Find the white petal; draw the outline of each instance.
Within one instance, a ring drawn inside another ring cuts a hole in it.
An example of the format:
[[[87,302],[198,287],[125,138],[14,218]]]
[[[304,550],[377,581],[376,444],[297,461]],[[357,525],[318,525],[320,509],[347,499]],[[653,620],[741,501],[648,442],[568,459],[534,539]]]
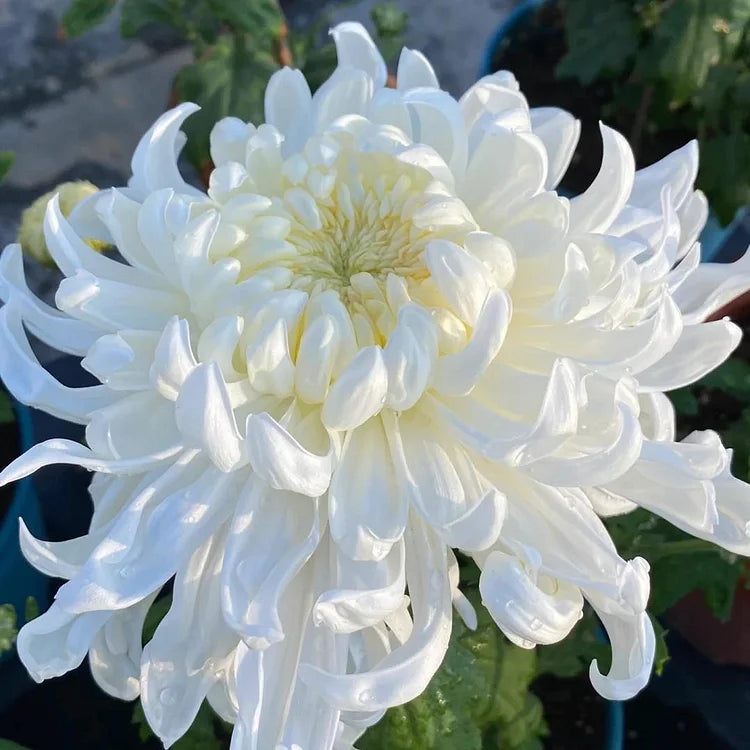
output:
[[[154,353],[154,360],[149,373],[150,380],[155,389],[162,395],[171,400],[176,400],[183,384],[192,371],[198,366],[193,354],[190,342],[189,328],[187,320],[173,316],[164,328]]]
[[[299,678],[314,688],[333,706],[351,711],[376,711],[407,702],[422,693],[442,661],[449,642],[451,613],[451,594],[448,577],[445,547],[422,523],[416,522],[409,527],[407,545],[413,555],[407,562],[407,578],[415,619],[414,630],[405,644],[395,649],[368,672],[342,675],[325,671],[309,663],[299,665]]]
[[[658,362],[638,374],[639,391],[666,391],[676,389],[697,381],[725,361],[740,343],[742,331],[738,326],[728,320],[685,326],[675,346]]]
[[[18,634],[16,645],[19,657],[32,678],[37,682],[64,674],[80,665],[85,657],[96,634],[112,614],[105,611],[93,612],[77,615],[69,612],[63,607],[54,602],[48,611],[25,624]]]
[[[196,479],[171,490],[167,489],[148,515],[147,520],[124,549],[115,537],[106,539],[83,567],[78,576],[64,584],[57,593],[57,601],[70,612],[95,612],[101,610],[118,610],[130,607],[161,588],[188,560],[194,551],[224,523],[231,512],[230,498],[239,490],[240,480],[233,474],[225,474],[210,466]],[[133,514],[138,522],[143,503],[153,499],[154,493],[136,497],[121,515],[121,530],[128,527],[128,517]],[[199,461],[195,468],[205,467],[205,463]]]
[[[115,393],[103,385],[78,388],[71,388],[62,384],[40,365],[27,340],[19,311],[9,304],[0,308],[0,376],[5,386],[19,402],[42,409],[54,416],[80,424],[86,424],[91,412],[108,404],[117,398]]]
[[[321,416],[323,423],[328,429],[341,431],[354,429],[381,411],[387,395],[388,375],[382,349],[377,346],[369,346],[360,350],[330,388],[322,409]]]
[[[216,539],[211,538],[196,550],[184,568],[179,571],[174,583],[171,607],[156,629],[153,638],[144,648],[140,668],[142,691],[141,701],[148,723],[167,747],[180,738],[190,727],[209,689],[219,678],[221,667],[226,666],[227,658],[236,645],[236,639],[221,618],[219,607],[219,578],[222,568],[223,534]]]
[[[227,539],[221,582],[221,605],[227,624],[253,649],[264,649],[284,639],[286,626],[279,616],[280,602],[287,587],[316,549],[321,536],[320,513],[317,502],[291,493],[269,491],[258,482],[251,481],[242,492]]]
[[[180,127],[186,118],[198,110],[198,105],[186,102],[163,114],[140,140],[131,160],[132,175],[128,185],[143,199],[150,193],[161,188],[171,188],[181,193],[199,196],[203,194],[183,181],[177,166],[177,147],[181,134]]]
[[[631,192],[635,173],[635,167],[633,155],[629,145],[624,137],[616,131],[600,123],[603,146],[603,159],[598,175],[586,191],[578,197],[572,199],[570,205],[570,234],[601,232],[605,232],[624,206]]]
[[[552,107],[531,108],[530,113],[532,129],[535,135],[541,139],[547,151],[548,157],[548,172],[545,189],[554,189],[565,174],[578,142],[581,127],[580,121],[564,110]]]
[[[466,169],[468,149],[467,138],[462,115],[459,105],[450,95],[440,89],[424,88],[416,88],[404,92],[403,99],[411,115],[414,142],[430,146],[442,157],[456,179],[461,179]]]
[[[349,66],[364,71],[372,80],[376,89],[385,86],[387,72],[385,63],[377,47],[365,29],[360,23],[352,22],[344,22],[333,27],[330,32],[333,37],[336,49],[339,66]]]
[[[255,131],[254,126],[234,117],[225,117],[218,121],[213,127],[210,134],[210,153],[213,163],[218,167],[230,162],[243,163],[247,146],[247,141]]]
[[[313,612],[315,625],[323,624],[335,633],[350,633],[379,623],[403,604],[405,585],[405,545],[402,538],[394,546],[383,561],[354,561],[347,555],[337,554],[337,575],[336,588],[325,591],[316,601]]]
[[[599,617],[606,628],[612,649],[612,665],[606,677],[600,673],[596,659],[591,662],[589,673],[592,684],[599,694],[609,700],[625,700],[631,698],[646,686],[650,678],[655,651],[655,635],[649,617],[645,612],[627,617],[620,617],[597,611]]]
[[[226,472],[232,471],[243,459],[240,437],[231,405],[227,387],[218,366],[215,362],[198,365],[185,380],[175,403],[175,417],[178,428],[185,437],[186,441],[202,448],[218,468]]]
[[[499,217],[512,216],[515,208],[539,193],[544,187],[547,176],[547,152],[541,140],[531,133],[514,131],[494,121],[484,126],[480,121],[475,128],[481,131],[473,134],[478,142],[470,154],[468,167],[459,193],[481,226],[492,231]]]
[[[364,114],[373,92],[373,80],[364,71],[349,67],[341,68],[336,69],[329,79],[320,86],[313,96],[313,108],[312,121],[315,132],[320,132],[329,126],[335,120],[343,115],[358,114]]]
[[[346,434],[339,464],[333,476],[329,493],[329,515],[331,535],[344,552],[355,560],[382,560],[403,533],[406,522],[407,502],[396,490],[395,480],[389,457],[388,446],[381,420],[376,417]]]
[[[518,558],[499,551],[492,551],[483,564],[479,584],[483,602],[499,627],[518,646],[529,648],[537,644],[550,644],[558,642],[567,636],[582,615],[583,598],[578,588],[564,582],[550,581],[549,591],[545,591]]]
[[[290,356],[288,334],[285,321],[281,318],[266,328],[246,349],[247,378],[252,388],[260,393],[269,393],[281,398],[291,395],[294,387],[295,379],[295,368]]]
[[[55,464],[67,464],[78,465],[93,471],[119,474],[140,473],[170,460],[184,448],[180,445],[174,446],[157,455],[148,455],[137,458],[114,460],[100,457],[78,442],[62,439],[51,439],[35,445],[8,465],[0,474],[0,486],[30,475],[42,467]]]
[[[283,146],[285,157],[301,150],[310,132],[312,107],[312,96],[306,80],[301,71],[285,67],[272,75],[268,82],[265,92],[265,121],[276,128],[284,137]]]
[[[750,289],[750,252],[746,252],[741,258],[733,263],[701,263],[697,268],[676,291],[674,297],[682,312],[686,325],[690,325],[702,322],[732,300]]]
[[[401,52],[398,63],[397,74],[397,89],[403,91],[414,88],[422,87],[439,88],[439,83],[436,75],[429,61],[421,52],[404,47]]]
[[[20,245],[8,245],[0,255],[0,297],[5,303],[18,309],[25,325],[32,335],[49,345],[64,352],[79,356],[84,355],[100,333],[95,327],[88,323],[73,319],[37,299],[29,290],[24,276],[22,251]]]
[[[486,266],[479,260],[454,243],[440,239],[428,242],[424,255],[425,263],[430,271],[433,280],[444,298],[460,318],[470,326],[475,326],[490,288],[489,275]]]
[[[384,419],[392,456],[402,493],[449,546],[472,550],[483,550],[495,543],[505,516],[505,498],[487,483],[476,469],[468,455],[448,441],[444,442],[435,435],[428,422],[404,417],[398,421],[389,413]]]
[[[679,206],[685,201],[692,190],[698,171],[698,142],[694,140],[682,147],[672,152],[657,162],[636,172],[631,195],[628,202],[633,205],[651,209],[658,209],[661,198],[661,193],[665,185],[669,186],[671,195],[675,205]]]
[[[386,399],[386,406],[397,411],[407,410],[415,404],[428,386],[437,357],[438,346],[436,329],[428,313],[416,305],[407,304],[399,311],[397,325],[382,352],[388,375],[388,395]]]
[[[294,375],[294,388],[301,400],[307,403],[321,403],[325,400],[339,351],[340,337],[335,319],[330,314],[322,314],[306,326],[301,338],[297,352]]]
[[[114,613],[94,637],[89,650],[89,665],[95,681],[100,688],[109,695],[122,700],[134,700],[140,694],[140,664],[142,649],[142,633],[144,620],[154,596],[145,599],[131,608]]]
[[[464,348],[455,354],[444,355],[438,359],[433,386],[434,389],[446,395],[465,395],[470,391],[501,349],[510,320],[511,304],[509,296],[502,290],[492,289],[487,295],[470,339]]]
[[[330,484],[333,458],[333,447],[326,455],[317,455],[306,449],[286,430],[267,413],[251,414],[246,421],[246,439],[248,459],[254,471],[274,488],[287,490],[312,497],[318,497],[324,494]]]

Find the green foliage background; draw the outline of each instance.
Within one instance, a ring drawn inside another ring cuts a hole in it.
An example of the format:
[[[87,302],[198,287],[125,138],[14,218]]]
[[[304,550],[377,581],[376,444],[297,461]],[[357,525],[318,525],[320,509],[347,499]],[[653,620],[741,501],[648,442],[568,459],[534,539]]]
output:
[[[720,219],[727,224],[740,206],[750,204],[750,0],[560,0],[568,52],[558,65],[557,76],[576,79],[585,86],[604,80],[613,86],[613,100],[609,115],[621,122],[632,122],[653,132],[680,129],[697,134],[701,149],[701,166],[698,182]],[[631,140],[638,142],[637,132]]]

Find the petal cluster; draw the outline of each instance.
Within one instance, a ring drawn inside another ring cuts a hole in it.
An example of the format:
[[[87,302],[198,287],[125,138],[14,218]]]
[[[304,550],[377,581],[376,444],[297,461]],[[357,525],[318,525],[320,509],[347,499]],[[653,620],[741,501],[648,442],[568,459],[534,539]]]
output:
[[[48,611],[20,631],[18,652],[35,680],[61,675],[87,659],[102,689],[126,700],[140,695],[148,721],[167,746],[185,734],[204,699],[234,727],[232,748],[346,748],[388,708],[419,696],[440,664],[448,644],[453,606],[470,625],[476,615],[458,588],[455,548],[477,560],[483,602],[507,637],[523,648],[560,641],[575,625],[588,601],[610,635],[614,659],[607,675],[591,664],[592,685],[608,699],[631,697],[648,682],[654,654],[654,634],[645,610],[649,594],[648,562],[621,558],[600,519],[643,506],[689,532],[740,554],[750,554],[750,488],[729,472],[730,455],[711,431],[674,440],[674,414],[664,392],[696,380],[723,361],[739,342],[739,329],[728,321],[702,322],[750,284],[749,264],[699,265],[698,235],[707,214],[704,196],[693,189],[698,153],[693,143],[638,173],[624,137],[602,125],[602,170],[586,192],[569,200],[555,191],[577,143],[579,122],[561,109],[531,109],[510,73],[487,75],[456,100],[443,90],[424,56],[405,48],[398,64],[397,89],[385,88],[385,64],[361,25],[344,23],[333,30],[340,65],[313,95],[300,71],[281,69],[267,84],[263,125],[225,118],[211,132],[212,176],[206,193],[185,183],[176,166],[182,123],[197,107],[186,103],[160,117],[136,148],[129,185],[97,192],[66,218],[54,198],[45,212],[45,241],[63,276],[53,309],[33,297],[25,283],[19,246],[6,247],[0,260],[0,376],[18,400],[86,427],[86,446],[63,439],[38,444],[4,470],[5,483],[57,462],[91,469],[94,511],[88,535],[57,543],[36,540],[21,523],[21,548],[33,566],[65,581]],[[68,388],[40,367],[27,336],[77,356],[99,385]],[[140,646],[144,617],[161,590],[172,580],[173,604],[148,644]],[[91,239],[117,246],[122,261],[92,251]]]

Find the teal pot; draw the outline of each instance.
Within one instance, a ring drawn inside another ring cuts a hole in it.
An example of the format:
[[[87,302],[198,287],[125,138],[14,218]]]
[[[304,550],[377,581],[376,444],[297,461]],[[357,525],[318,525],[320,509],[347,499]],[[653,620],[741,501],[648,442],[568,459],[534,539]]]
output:
[[[543,6],[557,0],[522,0],[498,27],[490,39],[483,56],[480,71],[480,76],[488,75],[494,72],[493,62],[504,49],[512,45],[517,33],[532,21],[534,13]],[[714,212],[710,211],[708,220],[700,237],[701,245],[701,260],[705,262],[715,261],[724,262],[731,259],[726,257],[725,246],[728,240],[741,224],[749,209],[740,209],[734,221],[723,228]]]
[[[18,537],[18,518],[22,518],[33,535],[44,538],[45,531],[41,508],[31,477],[16,482],[12,501],[4,517],[0,519],[0,604],[10,603],[15,607],[19,621],[23,622],[26,598],[32,596],[38,601],[41,610],[46,609],[49,597],[48,579],[31,566],[23,557],[20,549]],[[13,405],[19,436],[20,453],[26,452],[34,443],[33,429],[30,410],[25,406],[14,401]]]

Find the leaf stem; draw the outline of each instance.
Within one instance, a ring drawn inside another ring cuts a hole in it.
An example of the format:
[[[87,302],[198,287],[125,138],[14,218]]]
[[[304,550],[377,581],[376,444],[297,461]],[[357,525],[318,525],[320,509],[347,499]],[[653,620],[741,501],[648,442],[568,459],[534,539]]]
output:
[[[642,95],[634,121],[630,139],[631,148],[636,159],[638,158],[643,131],[646,125],[654,93],[654,84],[646,84],[643,89]]]

